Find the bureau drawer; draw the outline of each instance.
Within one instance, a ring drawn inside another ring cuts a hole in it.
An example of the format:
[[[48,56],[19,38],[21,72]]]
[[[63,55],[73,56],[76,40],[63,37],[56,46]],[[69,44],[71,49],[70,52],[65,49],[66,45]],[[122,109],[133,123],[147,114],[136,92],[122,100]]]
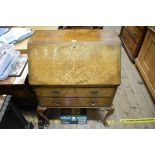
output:
[[[137,46],[132,39],[126,29],[123,29],[122,38],[125,44],[129,51],[131,56],[134,57],[135,51]]]
[[[138,27],[134,26],[127,26],[126,28],[128,32],[129,32],[131,36],[134,40],[136,43],[137,44],[138,44],[142,36],[142,33]]]
[[[59,88],[43,87],[38,87],[40,88],[35,88],[33,89],[36,94],[36,96],[45,97],[113,97],[115,93],[116,89],[117,88]]]
[[[39,105],[47,107],[94,107],[111,106],[112,104],[112,98],[45,98],[41,97],[39,98],[38,99]]]

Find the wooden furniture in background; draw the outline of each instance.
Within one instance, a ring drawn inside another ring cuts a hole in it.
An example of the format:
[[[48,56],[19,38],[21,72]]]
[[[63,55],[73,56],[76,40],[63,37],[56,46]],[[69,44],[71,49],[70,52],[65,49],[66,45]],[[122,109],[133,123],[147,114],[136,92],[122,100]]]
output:
[[[146,34],[147,28],[148,27],[142,26],[123,26],[121,30],[120,36],[121,42],[122,40],[122,44],[127,54],[132,62],[134,62],[135,58],[137,57],[139,52],[144,39]]]
[[[153,29],[149,29],[146,36],[143,44],[138,57],[136,60],[136,64],[147,85],[155,101],[155,31]]]
[[[100,108],[108,112],[103,121],[104,125],[107,125],[106,119],[112,114],[114,110],[112,102],[117,88],[120,83],[120,44],[119,40],[116,35],[109,38],[110,35],[106,34],[102,30],[80,29],[70,29],[68,30],[42,31],[38,31],[33,35],[29,41],[28,47],[29,53],[29,83],[33,88],[38,100],[39,105],[38,110],[38,115],[44,118],[48,123],[48,120],[44,114],[44,111],[49,108]],[[105,37],[108,36],[108,39]]]
[[[103,26],[59,26],[59,29],[103,29]]]
[[[9,77],[5,80],[1,80],[0,83],[0,96],[5,94],[6,95],[12,95],[12,100],[16,103],[18,107],[21,107],[25,109],[36,109],[37,105],[37,104],[34,93],[33,92],[31,88],[28,83],[27,77],[28,73],[28,64],[27,64],[24,69],[21,75],[22,76],[16,77]]]

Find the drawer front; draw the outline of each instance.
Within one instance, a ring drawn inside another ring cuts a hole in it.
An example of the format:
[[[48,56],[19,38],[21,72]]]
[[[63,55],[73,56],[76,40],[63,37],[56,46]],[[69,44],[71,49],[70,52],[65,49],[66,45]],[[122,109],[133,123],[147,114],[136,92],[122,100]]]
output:
[[[45,98],[42,97],[38,98],[38,101],[41,106],[50,107],[94,107],[111,106],[112,104],[112,98]]]
[[[136,44],[138,44],[142,36],[142,33],[138,27],[134,26],[127,26],[126,28],[127,30],[130,34],[134,40]]]
[[[134,57],[134,56],[136,49],[137,46],[132,39],[126,29],[123,29],[122,38],[127,47],[129,51],[131,56]]]
[[[34,90],[37,96],[44,97],[113,97],[115,93],[116,89],[117,88],[55,88],[45,87],[41,87],[39,88],[34,88]]]

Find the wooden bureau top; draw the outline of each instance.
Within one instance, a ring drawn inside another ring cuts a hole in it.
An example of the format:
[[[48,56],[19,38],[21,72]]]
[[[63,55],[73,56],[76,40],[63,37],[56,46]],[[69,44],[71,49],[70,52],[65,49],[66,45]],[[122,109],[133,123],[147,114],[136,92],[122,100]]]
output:
[[[81,41],[88,41],[92,42],[97,41],[102,41],[103,38],[102,33],[103,35],[103,30],[96,29],[69,29],[67,30],[57,30],[43,31],[41,30],[35,31],[34,35],[32,36],[30,42],[28,43],[33,43],[38,42],[36,43],[43,42],[71,42],[72,40]]]
[[[99,87],[105,85],[120,85],[120,44],[103,44],[101,34],[103,30],[58,30],[56,31],[40,31],[36,32],[34,36],[31,38],[30,43],[28,47],[29,59],[29,83],[33,85],[38,85],[61,86],[79,86],[86,87],[90,86],[94,87],[95,86]],[[65,41],[70,41],[73,40],[78,40],[81,42],[71,43],[62,42]],[[51,42],[60,42],[59,44]],[[90,41],[88,43],[84,41]],[[95,40],[95,44],[93,43]]]

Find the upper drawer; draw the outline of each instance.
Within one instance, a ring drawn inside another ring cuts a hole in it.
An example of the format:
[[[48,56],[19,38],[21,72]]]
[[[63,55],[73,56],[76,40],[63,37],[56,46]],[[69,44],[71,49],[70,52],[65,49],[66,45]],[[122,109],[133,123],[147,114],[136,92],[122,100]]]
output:
[[[142,36],[142,33],[138,27],[134,26],[127,26],[126,28],[128,32],[129,32],[131,36],[134,40],[136,44],[138,44]]]
[[[41,87],[37,88],[37,86],[35,89],[35,86],[33,90],[35,91],[35,92],[37,96],[44,97],[113,97],[115,93],[116,89],[117,88],[57,88],[45,87]]]

